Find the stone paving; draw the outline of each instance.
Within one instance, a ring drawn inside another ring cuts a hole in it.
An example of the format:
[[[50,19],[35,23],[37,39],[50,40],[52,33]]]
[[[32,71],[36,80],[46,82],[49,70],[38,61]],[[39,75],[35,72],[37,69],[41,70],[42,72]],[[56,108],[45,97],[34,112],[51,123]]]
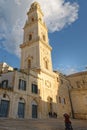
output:
[[[60,119],[42,119],[44,120],[40,119],[42,120],[38,119],[28,119],[30,120],[26,119],[28,120],[20,119],[21,120],[17,119],[6,119],[0,118],[0,130],[65,130],[64,127],[64,120],[59,118]],[[75,119],[71,120],[72,122],[73,130],[87,130],[87,120],[73,120]]]

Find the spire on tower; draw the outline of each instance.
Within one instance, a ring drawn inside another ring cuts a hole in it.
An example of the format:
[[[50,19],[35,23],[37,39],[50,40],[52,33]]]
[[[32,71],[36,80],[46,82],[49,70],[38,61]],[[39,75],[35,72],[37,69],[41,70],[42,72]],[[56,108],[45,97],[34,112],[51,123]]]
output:
[[[31,13],[33,11],[38,9],[41,13],[43,15],[42,11],[40,7],[40,4],[37,2],[33,2],[31,5],[31,6],[27,14],[28,16],[30,12]]]

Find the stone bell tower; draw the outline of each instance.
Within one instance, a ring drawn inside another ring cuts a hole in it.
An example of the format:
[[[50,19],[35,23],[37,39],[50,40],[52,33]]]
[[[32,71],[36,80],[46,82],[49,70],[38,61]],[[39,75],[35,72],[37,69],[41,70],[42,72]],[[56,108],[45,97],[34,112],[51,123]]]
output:
[[[32,3],[30,8],[27,14],[28,18],[26,21],[24,28],[24,35],[23,42],[20,46],[21,50],[21,69],[25,70],[25,69],[29,70],[27,69],[35,69],[39,70],[50,71],[52,72],[52,68],[51,53],[52,48],[51,47],[49,44],[48,37],[48,31],[43,19],[43,14],[39,4],[37,2],[33,2],[35,3]]]

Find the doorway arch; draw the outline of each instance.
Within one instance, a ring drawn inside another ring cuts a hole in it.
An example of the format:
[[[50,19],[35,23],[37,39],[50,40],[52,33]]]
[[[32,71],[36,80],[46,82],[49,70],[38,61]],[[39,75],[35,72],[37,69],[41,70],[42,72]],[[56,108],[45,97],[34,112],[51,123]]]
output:
[[[48,103],[48,113],[51,118],[53,112],[52,99],[49,95],[47,99]]]
[[[5,94],[7,93],[3,93],[1,94],[0,95],[0,117],[8,117],[9,113],[10,101],[9,95]]]

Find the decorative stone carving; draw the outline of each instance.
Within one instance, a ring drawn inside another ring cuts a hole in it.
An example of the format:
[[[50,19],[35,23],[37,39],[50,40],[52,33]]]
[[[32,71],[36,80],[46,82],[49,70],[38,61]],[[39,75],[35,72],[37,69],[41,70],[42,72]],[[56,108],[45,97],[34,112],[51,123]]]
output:
[[[46,80],[45,83],[45,85],[49,88],[51,88],[51,84],[50,81]]]

